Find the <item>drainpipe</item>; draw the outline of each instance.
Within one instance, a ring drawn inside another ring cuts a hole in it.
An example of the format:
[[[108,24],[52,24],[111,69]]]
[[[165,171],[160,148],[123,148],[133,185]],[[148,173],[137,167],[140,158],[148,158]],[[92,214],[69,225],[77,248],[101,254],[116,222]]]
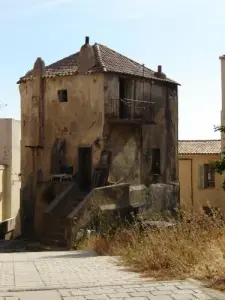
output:
[[[191,198],[192,210],[192,214],[194,211],[194,206],[193,191],[193,162],[191,158],[181,158],[178,160],[183,160],[190,161],[191,165]]]

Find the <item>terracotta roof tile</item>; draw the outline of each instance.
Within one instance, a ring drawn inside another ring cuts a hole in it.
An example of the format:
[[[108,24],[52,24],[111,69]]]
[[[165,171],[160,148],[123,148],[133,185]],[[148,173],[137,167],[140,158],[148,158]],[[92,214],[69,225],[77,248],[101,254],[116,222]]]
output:
[[[190,154],[197,154],[201,155],[208,154],[220,154],[221,152],[221,141],[219,140],[180,140],[178,150],[180,155],[183,154],[183,155]]]
[[[103,45],[95,43],[92,47],[93,47],[97,62],[99,62],[88,72],[110,72],[143,77],[147,78],[151,78],[157,80],[171,82],[177,84],[176,82],[168,78],[162,79],[154,76],[154,71],[136,62],[113,50]],[[77,72],[78,68],[79,52],[64,58],[46,67],[46,72],[44,76],[45,77],[66,76],[75,74]],[[32,71],[29,71],[25,76],[21,77],[19,82],[28,80],[32,79]]]

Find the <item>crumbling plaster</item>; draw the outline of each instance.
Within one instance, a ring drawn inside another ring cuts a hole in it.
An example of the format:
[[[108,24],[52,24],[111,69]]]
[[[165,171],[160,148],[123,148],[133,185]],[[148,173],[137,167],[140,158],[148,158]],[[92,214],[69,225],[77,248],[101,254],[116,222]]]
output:
[[[44,145],[43,149],[39,150],[38,164],[38,168],[42,169],[43,175],[43,180],[48,180],[50,173],[50,166],[51,150],[56,138],[62,139],[66,139],[66,151],[68,163],[74,166],[76,171],[76,161],[75,157],[78,145],[89,145],[93,143],[97,137],[101,137],[103,132],[104,111],[103,102],[103,95],[104,91],[103,84],[103,75],[97,74],[95,75],[80,75],[45,79],[44,90]],[[31,132],[28,128],[32,126],[33,118],[32,120],[33,110],[30,101],[32,97],[32,85],[29,81],[20,85],[20,90],[22,102],[22,174],[24,178],[33,172],[32,167],[33,165],[31,151],[33,150],[25,146],[32,146],[32,139],[28,137]],[[57,91],[61,89],[67,89],[68,93],[68,102],[61,103],[58,99]],[[93,159],[94,165],[98,163],[99,150],[93,148]]]

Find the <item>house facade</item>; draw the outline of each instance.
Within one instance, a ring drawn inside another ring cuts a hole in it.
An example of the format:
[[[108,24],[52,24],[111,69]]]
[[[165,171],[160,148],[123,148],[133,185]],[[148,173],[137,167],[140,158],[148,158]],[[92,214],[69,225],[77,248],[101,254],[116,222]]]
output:
[[[179,142],[179,169],[180,191],[180,203],[185,205],[185,207],[196,212],[204,211],[208,212],[209,208],[220,209],[223,214],[225,214],[224,191],[222,187],[222,179],[221,175],[217,174],[213,168],[213,164],[220,159],[221,151],[221,140],[183,140]]]
[[[21,174],[22,182],[21,205],[23,224],[23,228],[30,228],[35,227],[34,222],[37,209],[37,186],[48,181],[53,177],[64,173],[72,175],[72,180],[76,181],[80,191],[88,193],[94,188],[111,184],[123,183],[132,186],[143,186],[148,187],[154,183],[170,184],[178,182],[178,84],[163,73],[160,65],[155,72],[132,60],[100,44],[90,45],[88,36],[85,43],[78,52],[46,67],[42,58],[37,59],[32,70],[19,80],[19,86],[21,98],[21,135]],[[43,209],[39,204],[39,213],[43,215]]]
[[[2,224],[0,230],[2,235],[12,231],[14,236],[20,235],[20,190],[21,186],[20,171],[20,150],[21,130],[20,121],[12,119],[0,119],[0,223]]]

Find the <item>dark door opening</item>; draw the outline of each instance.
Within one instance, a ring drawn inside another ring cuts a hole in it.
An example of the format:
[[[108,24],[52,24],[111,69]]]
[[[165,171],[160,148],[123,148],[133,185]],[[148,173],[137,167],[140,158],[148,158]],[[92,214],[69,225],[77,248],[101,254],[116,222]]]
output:
[[[124,99],[126,98],[126,80],[124,79],[120,79],[119,82],[119,118],[123,119],[126,118],[127,118],[127,106]]]
[[[90,188],[92,180],[92,148],[90,147],[79,147],[78,150],[78,170],[79,184],[81,189],[85,189],[85,190]]]

